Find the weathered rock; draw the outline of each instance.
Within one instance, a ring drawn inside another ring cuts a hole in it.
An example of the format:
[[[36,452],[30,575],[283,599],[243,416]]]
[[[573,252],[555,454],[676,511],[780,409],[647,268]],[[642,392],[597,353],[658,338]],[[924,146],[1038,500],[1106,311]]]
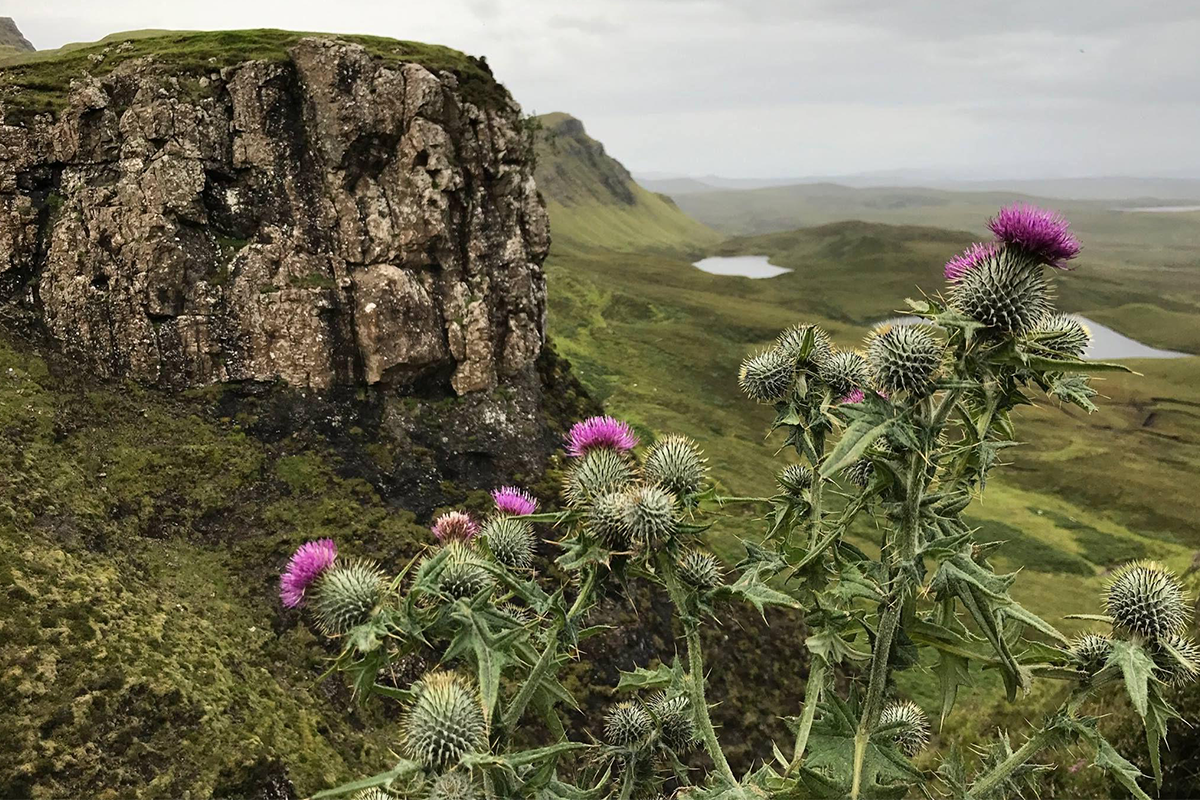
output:
[[[430,393],[431,384],[462,394],[491,389],[510,377],[530,373],[544,341],[545,284],[542,266],[549,242],[547,217],[532,177],[531,158],[518,107],[509,99],[485,106],[467,102],[454,75],[411,63],[385,63],[357,44],[313,36],[298,41],[285,61],[250,61],[218,69],[196,84],[141,58],[123,63],[102,78],[77,80],[59,116],[0,126],[0,298],[35,305],[62,348],[102,377],[127,376],[168,389],[235,381],[274,381],[319,389],[364,383]]]

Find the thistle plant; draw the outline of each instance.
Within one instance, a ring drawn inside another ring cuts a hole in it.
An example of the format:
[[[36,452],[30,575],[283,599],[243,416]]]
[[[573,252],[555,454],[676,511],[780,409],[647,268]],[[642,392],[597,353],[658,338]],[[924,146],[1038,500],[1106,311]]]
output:
[[[668,433],[643,448],[628,424],[607,416],[580,421],[567,434],[561,498],[546,512],[519,486],[496,489],[494,514],[480,528],[465,511],[450,512],[434,522],[429,549],[388,579],[365,560],[341,561],[330,541],[302,546],[280,581],[285,606],[308,608],[317,626],[343,644],[334,662],[357,696],[401,704],[397,761],[371,777],[317,794],[317,798],[377,789],[397,798],[615,798],[884,798],[940,794],[967,800],[1015,797],[1038,780],[1045,752],[1067,744],[1092,750],[1095,763],[1134,797],[1147,798],[1138,769],[1103,739],[1090,710],[1121,689],[1145,725],[1150,764],[1161,782],[1160,748],[1175,712],[1164,691],[1200,675],[1200,649],[1188,633],[1190,597],[1168,567],[1142,561],[1115,571],[1104,597],[1077,616],[1096,628],[1071,640],[1012,598],[1017,573],[996,573],[964,512],[984,491],[1019,423],[1019,409],[1040,393],[1094,412],[1090,373],[1122,367],[1082,360],[1091,338],[1082,323],[1053,309],[1052,277],[1081,252],[1062,217],[1027,206],[1012,206],[988,222],[996,240],[975,245],[945,264],[946,292],[907,304],[918,323],[885,325],[868,333],[863,352],[837,348],[822,328],[802,321],[742,363],[736,380],[749,399],[774,409],[769,428],[784,445],[788,463],[763,470],[764,497],[725,497],[710,481],[706,455],[686,436]],[[734,774],[713,722],[700,629],[727,616],[730,604],[803,612],[809,636],[795,648],[809,669],[802,703],[788,719],[791,738],[760,754],[749,774]],[[568,659],[585,656],[599,597],[624,592],[635,578],[669,598],[682,640],[653,667],[621,673],[614,702],[585,741],[571,740],[561,717],[576,705],[558,676]],[[972,666],[998,672],[1011,702],[1038,680],[1062,682],[1065,699],[1013,745],[1006,733],[983,745],[979,759],[937,748],[931,732],[952,714]],[[706,533],[733,503],[758,507],[764,525],[735,566],[723,565],[704,547]],[[929,709],[898,695],[895,675],[920,663],[932,664],[941,700]],[[397,665],[431,648],[441,656],[433,670],[408,686],[396,684]],[[873,555],[851,541],[851,536],[875,536]],[[536,557],[552,546],[553,564]]]

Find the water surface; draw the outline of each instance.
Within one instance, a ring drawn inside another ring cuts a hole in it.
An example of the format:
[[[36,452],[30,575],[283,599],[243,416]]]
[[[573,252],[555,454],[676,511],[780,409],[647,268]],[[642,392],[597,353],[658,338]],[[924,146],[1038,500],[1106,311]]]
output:
[[[739,276],[757,279],[774,277],[792,271],[788,269],[769,264],[767,256],[759,255],[745,255],[726,257],[708,257],[694,263],[694,266],[707,273],[726,276]]]
[[[1185,357],[1191,354],[1160,349],[1149,346],[1124,335],[1107,326],[1079,315],[1071,315],[1085,324],[1092,334],[1092,342],[1084,357],[1091,360],[1111,361],[1125,359],[1148,358],[1172,358]],[[906,316],[886,320],[893,324],[910,324],[922,322],[919,318]]]
[[[1200,205],[1176,205],[1174,206],[1155,206],[1133,207],[1126,207],[1115,209],[1120,211],[1127,212],[1164,213],[1176,213],[1200,211]]]

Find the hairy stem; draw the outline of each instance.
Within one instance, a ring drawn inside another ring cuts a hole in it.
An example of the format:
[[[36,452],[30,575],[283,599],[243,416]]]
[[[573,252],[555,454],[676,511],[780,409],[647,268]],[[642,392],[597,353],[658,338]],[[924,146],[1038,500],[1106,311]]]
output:
[[[1054,737],[1054,731],[1050,728],[1044,728],[1036,733],[1008,758],[994,768],[986,775],[974,783],[969,792],[967,797],[981,800],[997,788],[1021,766],[1052,742]]]
[[[797,732],[792,762],[788,767],[787,774],[791,773],[801,765],[819,702],[824,688],[826,667],[825,661],[819,656],[814,655],[811,661],[804,702],[804,707],[800,723]]]
[[[731,787],[736,787],[738,782],[722,750],[710,717],[705,692],[705,679],[698,621],[687,611],[685,592],[675,573],[674,566],[664,553],[658,560],[670,596],[684,629],[688,652],[689,673],[687,683],[689,701],[695,713],[700,735],[706,750],[724,782]]]

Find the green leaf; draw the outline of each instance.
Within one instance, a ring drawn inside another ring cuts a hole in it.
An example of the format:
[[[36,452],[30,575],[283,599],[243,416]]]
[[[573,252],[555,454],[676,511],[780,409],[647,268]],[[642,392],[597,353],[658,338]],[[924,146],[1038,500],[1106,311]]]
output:
[[[739,598],[752,604],[765,619],[765,605],[775,605],[798,609],[802,608],[800,603],[793,597],[770,587],[759,579],[756,570],[742,574],[736,583],[720,587],[714,590],[715,594]]]
[[[1178,713],[1163,699],[1156,684],[1152,683],[1150,687],[1150,693],[1147,711],[1144,721],[1148,752],[1154,775],[1156,785],[1161,788],[1163,778],[1160,753],[1161,742],[1165,739],[1169,720],[1180,717]]]
[[[1048,372],[1088,372],[1117,371],[1136,374],[1133,370],[1123,365],[1108,362],[1056,359],[1030,355],[1025,357],[1025,366],[1035,371]]]
[[[318,800],[345,795],[359,790],[378,787],[389,787],[398,778],[420,771],[422,767],[419,763],[407,760],[401,760],[393,769],[370,777],[347,783],[331,789],[324,790],[313,795],[309,800]]]
[[[898,417],[886,418],[880,421],[876,417],[856,420],[842,435],[833,451],[826,460],[820,471],[821,477],[830,477],[859,459],[871,444],[886,433],[898,421]]]
[[[1138,800],[1152,800],[1137,784],[1137,778],[1142,777],[1140,770],[1117,752],[1107,740],[1096,734],[1093,740],[1096,746],[1096,754],[1094,764],[1106,772],[1116,780]]]
[[[971,686],[972,682],[969,671],[969,660],[959,655],[941,651],[939,655],[939,661],[933,670],[939,679],[942,700],[940,716],[940,725],[944,725],[945,720],[954,706],[959,686]]]
[[[677,674],[673,668],[665,664],[661,664],[653,670],[639,667],[631,672],[621,671],[617,691],[635,691],[645,689],[661,689],[671,685]]]
[[[1116,666],[1122,673],[1131,702],[1141,717],[1146,718],[1149,701],[1149,684],[1154,668],[1154,662],[1141,646],[1129,640],[1119,640],[1114,642],[1107,664]]]

